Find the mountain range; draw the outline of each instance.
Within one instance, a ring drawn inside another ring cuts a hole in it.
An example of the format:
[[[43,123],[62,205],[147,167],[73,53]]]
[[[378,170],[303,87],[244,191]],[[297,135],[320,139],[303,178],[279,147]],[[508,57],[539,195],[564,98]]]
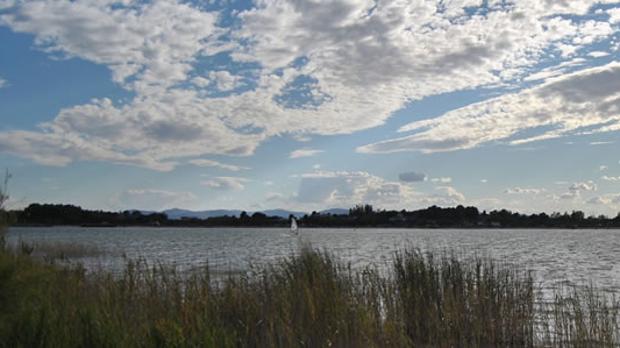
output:
[[[242,212],[242,210],[231,209],[231,210],[224,209],[196,211],[174,208],[166,210],[162,211],[170,219],[192,218],[205,219],[212,217],[225,216],[225,215],[238,217]],[[283,218],[287,218],[292,215],[299,218],[309,213],[282,209],[261,210],[260,212],[268,216],[275,216]],[[333,208],[320,211],[319,214],[346,215],[350,210],[341,208]],[[246,212],[250,215],[256,212]]]

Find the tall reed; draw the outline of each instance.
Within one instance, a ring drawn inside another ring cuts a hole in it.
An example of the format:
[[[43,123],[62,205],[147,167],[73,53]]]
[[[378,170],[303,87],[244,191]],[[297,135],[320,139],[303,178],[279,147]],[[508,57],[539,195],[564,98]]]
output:
[[[532,276],[520,268],[482,258],[464,259],[449,253],[431,254],[409,249],[395,253],[390,271],[383,273],[371,267],[356,271],[332,254],[306,247],[298,253],[267,266],[251,266],[247,273],[215,277],[208,266],[185,274],[165,264],[150,265],[143,260],[129,261],[121,274],[111,274],[104,271],[87,272],[82,268],[47,264],[19,250],[1,250],[0,256],[0,347],[197,347],[451,347],[618,346],[618,308],[594,290],[586,292],[558,293],[555,299],[541,307]]]

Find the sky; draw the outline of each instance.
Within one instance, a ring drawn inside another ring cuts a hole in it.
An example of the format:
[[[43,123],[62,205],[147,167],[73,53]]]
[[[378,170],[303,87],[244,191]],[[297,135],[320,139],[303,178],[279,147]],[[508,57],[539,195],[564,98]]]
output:
[[[474,205],[487,210],[503,208],[527,213],[582,210],[589,214],[616,215],[620,210],[620,1],[495,0],[387,1],[231,0],[185,1],[165,0],[0,0],[0,165],[12,172],[9,207],[20,208],[33,202],[74,204],[91,209],[117,210],[130,209],[162,210],[175,207],[197,210],[231,208],[255,211],[273,208],[308,211],[367,203],[383,209],[416,209],[431,206]]]

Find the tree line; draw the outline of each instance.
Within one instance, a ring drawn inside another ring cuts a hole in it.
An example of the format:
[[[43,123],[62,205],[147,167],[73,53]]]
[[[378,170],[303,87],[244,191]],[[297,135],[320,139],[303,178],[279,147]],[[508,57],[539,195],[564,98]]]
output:
[[[433,206],[423,209],[410,211],[404,210],[376,210],[370,205],[358,205],[348,210],[348,214],[337,215],[313,212],[297,219],[300,227],[397,227],[420,228],[620,228],[620,212],[614,219],[603,215],[586,217],[582,211],[559,213],[522,214],[504,209],[480,212],[477,207],[465,207],[461,205],[454,207],[443,207]],[[11,223],[18,226],[40,226],[63,225],[92,226],[167,226],[190,227],[289,227],[291,217],[268,216],[259,212],[251,214],[243,212],[238,216],[228,216],[210,217],[205,219],[193,218],[169,219],[165,213],[146,213],[138,211],[128,211],[114,212],[83,209],[79,206],[62,204],[32,204],[22,210],[9,211],[7,215]]]

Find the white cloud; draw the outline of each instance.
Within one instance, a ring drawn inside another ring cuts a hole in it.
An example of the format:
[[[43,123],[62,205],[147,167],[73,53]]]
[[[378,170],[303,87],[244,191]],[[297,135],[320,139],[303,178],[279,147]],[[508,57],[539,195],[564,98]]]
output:
[[[238,87],[241,82],[241,77],[235,76],[224,70],[219,71],[213,71],[209,72],[209,78],[215,82],[218,89],[222,91],[229,91],[234,89]]]
[[[588,181],[586,182],[578,182],[574,183],[569,187],[569,191],[573,192],[586,191],[596,191],[597,189],[597,185],[592,181]]]
[[[4,79],[0,77],[0,88],[2,88],[8,86],[8,82]]]
[[[240,166],[227,164],[212,160],[206,159],[193,159],[195,160],[190,160],[189,163],[201,167],[212,167],[219,168],[232,171],[238,171],[250,169],[249,167]]]
[[[430,181],[434,183],[450,183],[452,182],[452,178],[450,177],[439,177],[435,178],[431,178]]]
[[[617,177],[611,176],[606,176],[606,175],[601,177],[602,180],[613,182],[620,182],[620,176],[615,176]]]
[[[544,80],[562,75],[578,66],[582,66],[588,62],[585,58],[579,57],[561,63],[541,70],[531,74],[523,79],[525,81],[537,81]]]
[[[269,202],[280,201],[284,200],[285,198],[283,194],[276,192],[268,192],[265,197],[265,201]]]
[[[593,197],[587,201],[588,204],[601,205],[620,205],[620,194],[608,194],[604,195]]]
[[[462,203],[465,202],[465,196],[454,188],[450,186],[440,186],[436,188],[442,194],[431,196],[435,198],[439,199],[439,202],[452,202],[450,204]],[[447,204],[445,203],[439,203],[442,204]]]
[[[412,101],[439,94],[482,87],[513,86],[559,52],[574,60],[587,46],[613,36],[615,29],[605,20],[597,21],[586,15],[594,1],[550,1],[526,0],[510,3],[488,1],[489,10],[480,8],[481,1],[422,2],[329,1],[325,2],[264,0],[257,2],[255,8],[232,14],[238,20],[233,28],[218,27],[218,12],[207,12],[199,6],[173,0],[142,2],[107,0],[76,2],[43,0],[23,2],[3,1],[0,24],[22,33],[32,34],[38,47],[54,57],[76,57],[109,67],[115,82],[136,96],[125,104],[102,99],[61,110],[55,119],[41,125],[40,131],[7,131],[0,133],[0,149],[46,164],[65,165],[75,160],[98,160],[132,164],[157,169],[172,169],[182,158],[209,155],[250,155],[263,140],[276,135],[347,134],[383,124],[392,114]],[[583,127],[600,125],[599,131],[617,129],[614,101],[593,99],[586,104],[579,95],[604,97],[596,84],[584,80],[586,73],[569,77],[577,84],[561,87],[562,81],[548,82],[541,88],[509,95],[404,128],[421,131],[406,140],[396,140],[363,148],[366,152],[382,152],[416,148],[426,152],[465,148],[506,138],[532,126],[558,127],[543,136],[559,136]],[[205,68],[200,61],[217,53],[231,56],[235,64]],[[232,65],[250,63],[251,89],[236,91],[244,82]],[[594,79],[614,93],[615,66]],[[204,91],[211,85],[228,94],[213,96]],[[545,96],[539,93],[553,89],[553,84],[564,89]],[[564,107],[551,116],[543,114],[553,107]],[[573,116],[582,113],[583,120]]]
[[[567,192],[561,194],[558,198],[565,200],[574,200],[580,198],[582,192],[592,192],[597,191],[598,187],[592,180],[585,182],[576,182],[570,185]]]
[[[600,165],[599,167],[599,171],[604,171],[608,169],[608,166],[604,165]]]
[[[225,153],[231,155],[246,155],[253,152],[262,136],[255,134],[245,134],[236,132],[215,119],[205,117],[192,101],[194,97],[191,90],[168,96],[174,99],[174,105],[159,101],[143,100],[118,108],[108,99],[96,100],[92,104],[63,109],[55,121],[41,125],[42,132],[18,131],[0,132],[0,150],[30,158],[40,163],[65,165],[74,160],[99,160],[137,165],[162,170],[172,169],[176,163],[170,159],[178,157],[200,156],[206,153]],[[172,114],[177,115],[175,119],[144,117],[156,114],[161,108]]]
[[[142,92],[150,89],[170,86],[185,79],[195,59],[196,54],[206,49],[201,43],[212,38],[219,32],[215,25],[217,14],[201,11],[191,5],[166,0],[140,3],[99,0],[101,1],[75,2],[44,1],[16,2],[14,7],[0,17],[0,23],[8,26],[15,31],[34,34],[36,44],[47,52],[68,56],[75,56],[109,66],[112,70],[115,81]],[[135,78],[135,82],[129,82],[130,78]]]
[[[229,72],[225,70],[219,70],[217,71],[210,71],[205,77],[201,76],[197,76],[191,79],[191,82],[196,86],[202,88],[206,88],[210,86],[214,86],[218,90],[222,92],[226,92],[231,91],[239,87],[243,84],[243,79],[239,76],[234,75]]]
[[[155,189],[130,189],[121,193],[114,198],[112,205],[116,206],[120,209],[134,209],[159,211],[170,208],[187,207],[194,205],[198,199],[193,193],[187,192],[179,192]]]
[[[211,83],[211,82],[212,81],[207,78],[201,76],[197,76],[193,78],[192,78],[191,82],[195,85],[199,87],[204,88],[208,87]]]
[[[609,56],[610,54],[611,53],[600,51],[594,51],[589,53],[588,52],[588,56],[595,58],[599,58]]]
[[[313,139],[309,136],[300,134],[292,134],[291,137],[295,140],[299,142],[308,142],[312,140]]]
[[[606,10],[608,15],[609,15],[609,19],[611,23],[617,24],[620,23],[620,8],[614,8]]]
[[[546,192],[546,190],[541,188],[530,188],[514,187],[512,188],[507,188],[504,192],[504,193],[509,194],[532,194],[537,195]]]
[[[290,153],[289,158],[293,159],[307,157],[311,157],[323,152],[325,151],[321,150],[313,149],[308,148],[305,148],[301,149],[295,150]]]
[[[436,187],[436,193],[428,194],[415,191],[412,186],[405,183],[389,181],[366,172],[350,172],[344,171],[338,172],[320,171],[318,172],[302,174],[299,189],[293,201],[298,204],[320,206],[351,206],[358,203],[368,203],[380,208],[391,209],[411,209],[425,207],[432,204],[445,205],[451,205],[463,203],[466,198],[454,188],[447,186]]]
[[[471,148],[494,141],[503,141],[514,145],[572,134],[584,134],[620,130],[620,63],[611,63],[603,67],[591,68],[550,80],[539,86],[474,104],[449,112],[438,118],[414,122],[402,127],[400,132],[417,132],[411,135],[364,146],[357,151],[373,153],[405,151],[435,152]],[[528,130],[534,134],[520,135],[524,130]]]
[[[405,182],[416,182],[429,181],[435,183],[447,184],[452,182],[452,177],[439,177],[429,178],[426,174],[422,173],[414,172],[407,172],[399,174],[399,180]]]
[[[211,188],[215,189],[240,191],[244,189],[245,185],[249,180],[245,178],[237,177],[232,177],[223,176],[219,177],[214,177],[207,180],[201,181],[201,185]]]
[[[0,151],[6,152],[28,158],[38,163],[51,166],[64,166],[75,160],[98,160],[121,164],[136,165],[162,171],[169,171],[177,164],[172,161],[162,161],[147,154],[139,156],[121,153],[105,147],[101,147],[95,142],[90,142],[86,139],[80,137],[64,136],[60,134],[53,134],[22,131],[11,131],[0,134]]]

